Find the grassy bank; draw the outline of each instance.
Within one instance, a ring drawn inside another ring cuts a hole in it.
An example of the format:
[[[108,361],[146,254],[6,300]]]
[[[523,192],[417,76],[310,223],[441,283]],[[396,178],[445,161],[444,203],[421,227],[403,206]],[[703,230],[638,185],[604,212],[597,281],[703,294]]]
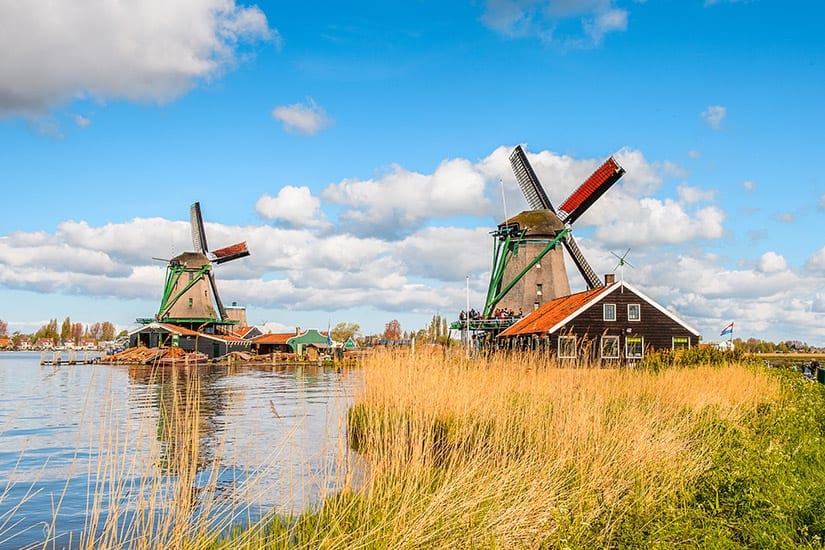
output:
[[[413,359],[407,354],[374,356],[364,363],[365,389],[350,414],[351,442],[366,463],[364,479],[325,499],[318,508],[295,517],[278,519],[215,543],[215,547],[394,548],[471,547],[491,548],[694,547],[778,548],[820,547],[825,533],[825,403],[821,386],[786,372],[772,371],[743,363],[660,370],[559,369],[527,357],[496,358],[485,362],[468,362],[459,357],[419,356]]]

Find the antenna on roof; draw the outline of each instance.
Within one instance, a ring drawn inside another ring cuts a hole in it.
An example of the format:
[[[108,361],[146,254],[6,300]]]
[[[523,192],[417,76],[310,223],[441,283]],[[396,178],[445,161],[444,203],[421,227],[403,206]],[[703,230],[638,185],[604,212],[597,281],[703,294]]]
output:
[[[631,268],[635,268],[635,266],[625,259],[626,258],[631,249],[629,247],[624,254],[620,256],[611,250],[611,254],[617,258],[618,262],[614,268],[614,272],[616,268],[620,268],[620,280],[623,285],[623,276],[624,266],[627,265],[631,267]]]

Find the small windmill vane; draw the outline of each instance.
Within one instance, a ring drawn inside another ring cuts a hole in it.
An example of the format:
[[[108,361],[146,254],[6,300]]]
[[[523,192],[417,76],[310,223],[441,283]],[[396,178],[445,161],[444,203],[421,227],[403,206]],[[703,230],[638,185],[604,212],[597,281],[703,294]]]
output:
[[[619,260],[614,268],[614,272],[618,268],[620,268],[620,279],[623,283],[623,276],[624,266],[627,265],[634,269],[635,267],[633,264],[626,260],[626,258],[629,253],[631,249],[629,248],[620,256],[611,250],[611,254]]]

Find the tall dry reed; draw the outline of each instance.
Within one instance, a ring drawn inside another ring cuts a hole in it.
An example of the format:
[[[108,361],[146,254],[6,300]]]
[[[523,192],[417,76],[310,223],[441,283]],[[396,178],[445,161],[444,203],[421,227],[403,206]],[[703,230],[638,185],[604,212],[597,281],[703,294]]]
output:
[[[348,498],[330,499],[316,527],[316,542],[329,547],[377,544],[388,547],[523,547],[606,544],[627,512],[644,513],[671,501],[709,467],[708,455],[716,442],[699,428],[707,418],[732,419],[751,414],[759,404],[779,398],[779,382],[746,366],[690,368],[653,373],[626,369],[562,368],[533,355],[514,355],[469,361],[460,356],[403,353],[375,355],[364,362],[364,391],[351,414],[353,444],[363,455],[368,473],[363,486]]]

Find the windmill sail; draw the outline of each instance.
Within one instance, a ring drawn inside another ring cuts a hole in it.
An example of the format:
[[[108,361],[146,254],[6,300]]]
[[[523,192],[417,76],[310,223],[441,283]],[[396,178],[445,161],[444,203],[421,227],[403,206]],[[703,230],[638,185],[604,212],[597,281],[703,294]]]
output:
[[[603,283],[587,261],[572,235],[568,233],[563,242],[577,268],[584,278],[589,289],[597,288],[603,286]]]
[[[541,185],[524,152],[519,144],[509,158],[513,170],[524,195],[529,205],[533,210],[548,209],[555,213],[555,210]]]
[[[213,263],[220,264],[236,259],[248,256],[250,255],[246,242],[246,241],[212,251],[212,254],[215,258]]]
[[[571,195],[559,208],[559,214],[565,224],[571,224],[577,219],[599,198],[615,183],[621,178],[625,171],[611,156],[575,191]]]
[[[204,226],[199,202],[195,202],[191,207],[190,212],[192,236],[194,251],[200,253],[204,253],[208,252],[208,248]]]

